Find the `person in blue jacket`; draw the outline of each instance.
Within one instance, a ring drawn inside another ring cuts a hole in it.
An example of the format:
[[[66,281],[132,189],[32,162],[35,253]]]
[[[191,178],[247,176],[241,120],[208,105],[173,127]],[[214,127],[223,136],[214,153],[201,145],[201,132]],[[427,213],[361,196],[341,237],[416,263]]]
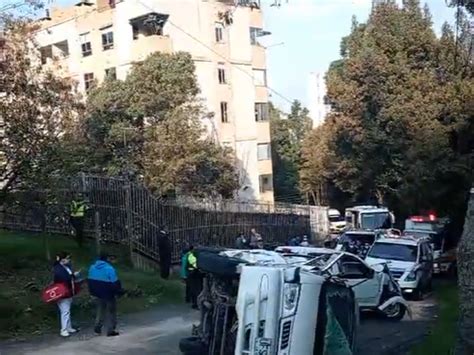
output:
[[[106,253],[101,253],[99,259],[89,268],[88,281],[88,286],[90,294],[96,298],[97,306],[97,312],[95,326],[94,330],[96,334],[101,334],[104,321],[106,321],[107,332],[107,336],[116,336],[120,334],[116,331],[117,320],[116,311],[116,298],[124,293],[121,284],[114,267],[112,266],[111,261],[114,257]]]

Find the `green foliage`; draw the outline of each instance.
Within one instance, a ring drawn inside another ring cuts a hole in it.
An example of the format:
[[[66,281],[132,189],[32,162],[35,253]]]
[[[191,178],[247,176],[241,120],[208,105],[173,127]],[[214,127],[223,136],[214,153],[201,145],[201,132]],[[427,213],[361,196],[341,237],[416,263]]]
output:
[[[156,52],[140,63],[135,64],[125,81],[107,80],[89,94],[87,102],[87,114],[83,130],[82,144],[90,148],[84,152],[88,158],[83,170],[138,178],[142,178],[149,187],[158,194],[166,194],[171,191],[202,197],[217,196],[232,197],[233,193],[238,187],[238,180],[234,165],[234,158],[229,150],[222,148],[206,137],[201,119],[207,115],[197,98],[199,91],[194,71],[194,64],[189,54],[185,53],[166,54]]]
[[[45,258],[44,236],[33,234],[23,234],[0,231],[0,263],[2,267],[0,271],[0,338],[6,338],[45,333],[56,332],[59,328],[56,305],[43,304],[40,291],[52,281],[51,263]],[[180,281],[171,279],[166,281],[162,280],[157,272],[144,272],[131,269],[120,255],[128,253],[114,246],[113,252],[118,256],[117,270],[124,288],[128,291],[126,296],[119,299],[118,304],[118,310],[120,314],[145,310],[158,304],[174,303],[182,299],[182,287]],[[76,243],[70,238],[55,235],[47,237],[52,256],[58,252],[66,250],[72,254],[74,267],[86,274],[89,266],[94,259],[96,254],[94,248],[78,248]],[[74,298],[72,313],[75,324],[89,326],[93,320],[93,302],[85,286],[84,291]]]
[[[467,50],[467,37],[456,42],[449,26],[445,25],[441,39],[437,39],[431,27],[431,18],[427,9],[422,11],[417,0],[405,1],[402,9],[392,2],[375,7],[366,24],[353,23],[351,34],[343,40],[343,58],[332,65],[327,75],[328,97],[333,109],[326,122],[309,136],[303,147],[302,187],[305,191],[319,192],[328,182],[362,201],[375,200],[381,203],[389,203],[400,212],[410,213],[425,208],[437,208],[441,213],[460,207],[472,176],[473,131],[472,126],[473,108],[471,104],[473,95],[472,67]],[[455,202],[447,197],[456,196]]]
[[[299,189],[299,171],[301,162],[300,155],[302,142],[306,134],[311,128],[312,123],[307,109],[303,107],[299,101],[294,101],[291,108],[291,112],[286,119],[281,119],[281,113],[270,104],[270,124],[271,128],[274,181],[275,200],[285,202],[301,202],[301,197]]]
[[[2,93],[0,97],[0,118],[2,125],[2,138],[0,142],[0,172],[1,192],[4,193],[16,188],[45,186],[49,183],[52,176],[59,174],[63,163],[63,157],[60,153],[60,144],[63,134],[73,127],[76,115],[81,112],[81,104],[71,91],[72,83],[68,80],[57,77],[52,72],[43,70],[41,66],[39,55],[33,38],[35,27],[27,21],[0,18],[0,23],[5,29],[4,45],[2,51],[4,58],[1,64],[0,80],[2,84]]]

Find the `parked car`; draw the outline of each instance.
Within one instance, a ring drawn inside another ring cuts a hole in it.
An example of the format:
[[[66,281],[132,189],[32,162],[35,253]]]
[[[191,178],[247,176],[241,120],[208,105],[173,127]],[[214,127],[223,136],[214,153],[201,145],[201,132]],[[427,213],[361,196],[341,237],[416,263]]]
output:
[[[222,355],[235,354],[290,355],[334,353],[333,349],[342,347],[349,353],[354,350],[358,323],[357,303],[352,289],[343,282],[327,276],[320,275],[319,271],[304,268],[300,265],[292,265],[281,261],[284,257],[278,253],[272,256],[271,252],[215,250],[197,251],[197,265],[204,275],[204,287],[199,299],[201,318],[200,324],[193,329],[193,336],[181,339],[180,350],[186,355]],[[342,331],[333,332],[333,325],[337,323]]]
[[[387,319],[394,320],[398,320],[402,319],[406,312],[410,311],[409,306],[403,298],[401,289],[396,281],[392,276],[386,264],[382,263],[377,265],[369,266],[364,260],[357,256],[349,253],[321,248],[282,247],[275,249],[278,251],[290,251],[294,255],[315,255],[316,257],[310,260],[306,261],[303,267],[309,269],[316,268],[323,275],[328,275],[340,278],[353,288],[360,310],[374,310],[379,312],[384,315]]]
[[[419,239],[408,237],[400,238],[382,238],[377,240],[370,249],[365,260],[370,265],[378,264],[384,262],[388,262],[388,267],[394,278],[398,281],[403,293],[411,295],[416,299],[421,299],[424,292],[431,288],[433,271],[433,253],[428,239]]]

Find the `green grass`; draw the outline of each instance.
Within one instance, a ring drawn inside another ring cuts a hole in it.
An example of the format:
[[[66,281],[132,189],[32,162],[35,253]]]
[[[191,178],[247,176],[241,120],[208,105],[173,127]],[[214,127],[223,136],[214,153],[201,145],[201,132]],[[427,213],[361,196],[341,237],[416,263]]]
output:
[[[72,262],[75,270],[82,269],[82,274],[86,276],[89,265],[94,261],[96,253],[93,243],[87,245],[80,250],[71,238],[53,235],[47,237],[37,234],[15,233],[0,230],[0,339],[47,333],[58,330],[59,325],[57,309],[55,305],[45,304],[41,302],[41,290],[52,281],[51,262],[47,260],[47,249],[54,258],[55,253],[63,250],[72,253],[73,258]],[[156,272],[145,272],[131,269],[126,247],[124,250],[117,246],[107,246],[106,249],[114,252],[118,257],[116,268],[124,288],[130,292],[119,300],[118,306],[119,314],[142,311],[155,305],[178,302],[183,299],[183,290],[179,280],[172,278],[167,281],[162,280]],[[85,325],[90,325],[94,314],[94,304],[86,288],[74,299],[72,311],[73,322]]]
[[[423,342],[419,344],[412,350],[411,355],[446,355],[453,354],[456,341],[456,337],[458,314],[458,295],[456,282],[442,281],[435,289],[435,297],[437,298],[439,307],[437,320],[433,328]]]

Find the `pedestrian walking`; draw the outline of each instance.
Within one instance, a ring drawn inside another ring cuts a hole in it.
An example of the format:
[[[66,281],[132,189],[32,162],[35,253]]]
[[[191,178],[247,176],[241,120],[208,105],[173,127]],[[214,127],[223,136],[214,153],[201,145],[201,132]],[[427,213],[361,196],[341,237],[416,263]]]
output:
[[[191,299],[190,294],[190,290],[188,280],[187,259],[188,257],[189,247],[187,246],[182,250],[181,255],[181,270],[180,275],[181,273],[181,278],[185,284],[185,303],[190,303]]]
[[[117,321],[117,303],[116,299],[125,292],[122,288],[120,280],[119,281],[115,268],[111,265],[115,257],[104,252],[100,255],[99,259],[89,268],[88,283],[90,294],[95,297],[97,308],[95,326],[94,330],[96,334],[101,334],[103,326],[105,322],[107,332],[107,336],[116,336],[120,334],[116,331]]]
[[[251,249],[259,249],[263,248],[263,239],[259,233],[258,234],[255,228],[252,228],[251,230],[250,241],[249,245]]]
[[[198,309],[197,299],[202,289],[202,276],[197,266],[197,259],[195,253],[194,247],[190,245],[189,251],[187,254],[187,279],[192,307],[194,309]]]
[[[87,206],[86,202],[81,193],[76,198],[71,201],[70,208],[70,221],[71,225],[74,229],[75,233],[75,237],[79,247],[82,247],[84,239],[84,223]]]
[[[158,249],[159,256],[160,274],[163,279],[167,279],[169,278],[171,263],[171,244],[169,238],[168,232],[167,232],[165,227],[162,227],[159,232]]]
[[[78,331],[72,327],[71,316],[71,308],[73,297],[75,294],[75,279],[79,276],[79,272],[74,272],[72,268],[71,259],[71,254],[67,252],[61,252],[57,254],[53,269],[53,278],[55,284],[62,284],[67,288],[68,292],[65,297],[57,301],[57,305],[60,313],[60,335],[63,337],[67,337]]]

